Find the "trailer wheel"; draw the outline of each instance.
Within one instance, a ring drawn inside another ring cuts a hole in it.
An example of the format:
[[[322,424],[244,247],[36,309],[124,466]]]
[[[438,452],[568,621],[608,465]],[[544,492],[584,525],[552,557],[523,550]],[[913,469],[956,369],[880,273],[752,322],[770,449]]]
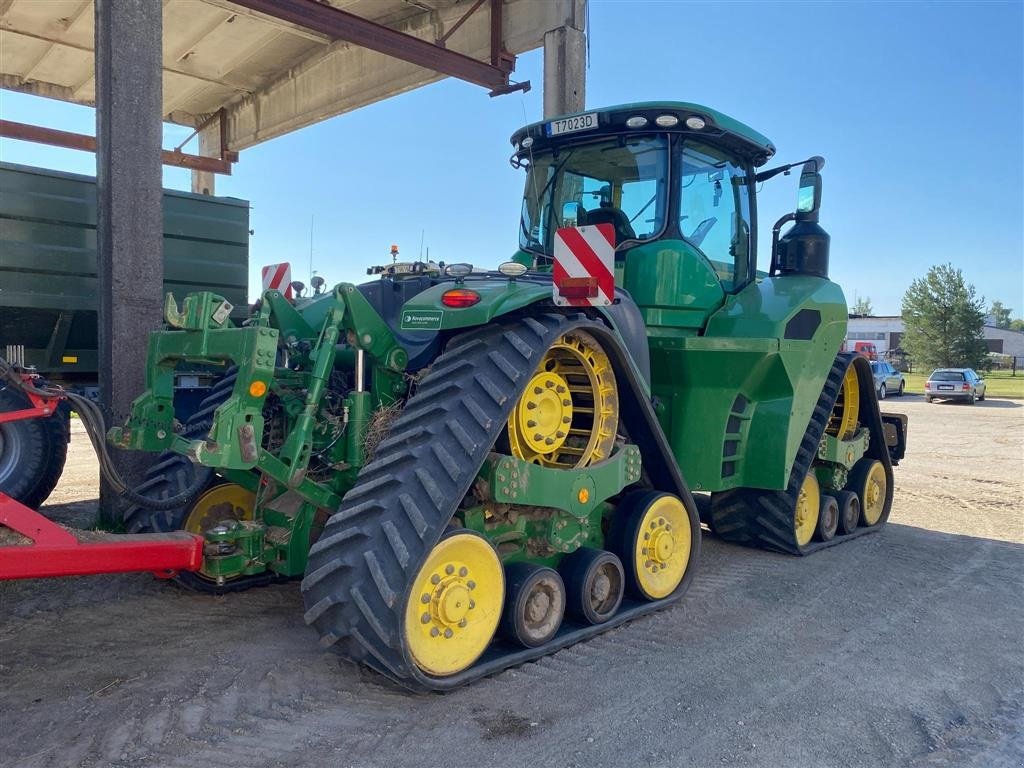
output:
[[[40,417],[0,423],[0,491],[32,509],[37,509],[49,496],[59,479],[66,460],[68,434],[63,415],[59,410],[48,417]],[[0,391],[0,413],[15,411],[31,408],[31,403],[25,395],[9,387]]]

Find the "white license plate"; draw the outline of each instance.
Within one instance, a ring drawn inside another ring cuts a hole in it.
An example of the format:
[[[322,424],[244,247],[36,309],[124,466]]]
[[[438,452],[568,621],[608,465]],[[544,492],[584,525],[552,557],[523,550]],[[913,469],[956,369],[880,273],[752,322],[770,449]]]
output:
[[[940,390],[952,390],[954,389],[953,385],[939,385],[938,388]]]
[[[547,124],[546,129],[547,136],[553,136],[595,129],[598,127],[598,113],[587,113],[553,121]]]

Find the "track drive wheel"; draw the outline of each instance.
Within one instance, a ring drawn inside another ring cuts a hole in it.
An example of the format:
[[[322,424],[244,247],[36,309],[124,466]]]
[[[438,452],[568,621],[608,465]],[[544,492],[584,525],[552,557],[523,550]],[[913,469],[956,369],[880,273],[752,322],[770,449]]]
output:
[[[847,486],[859,496],[861,512],[861,521],[864,526],[869,527],[877,524],[882,517],[885,507],[887,495],[887,479],[885,469],[880,461],[865,456],[855,464],[850,474]]]
[[[856,432],[858,426],[860,402],[860,386],[858,377],[854,366],[850,365],[844,374],[832,412],[825,430],[827,434],[831,435],[841,440],[851,439]]]
[[[838,532],[844,535],[853,533],[857,529],[861,514],[860,500],[858,494],[848,490],[846,490],[836,492],[835,496],[839,506]]]
[[[594,625],[603,623],[613,617],[622,602],[625,583],[623,567],[619,558],[611,552],[587,548],[580,548],[565,558],[560,567],[568,595],[567,612],[576,618]]]
[[[839,521],[839,507],[836,497],[822,493],[820,501],[818,520],[816,528],[817,537],[820,541],[825,542],[832,540],[835,536]]]
[[[505,607],[501,623],[502,635],[525,647],[536,647],[544,644],[556,634],[561,625],[566,605],[566,592],[561,576],[552,568],[522,563],[513,563],[505,567],[506,594]]]
[[[414,662],[425,673],[440,677],[451,675],[466,669],[476,661],[491,642],[501,618],[505,591],[505,576],[497,554],[489,542],[477,533],[462,529],[455,529],[447,534],[432,550],[414,578],[407,596],[404,617],[404,631],[407,647]]]
[[[628,592],[645,600],[657,600],[668,596],[678,587],[687,571],[694,542],[694,533],[699,527],[689,516],[684,504],[673,494],[648,491],[630,493],[621,500],[609,540],[622,559]]]
[[[618,428],[619,408],[616,379],[608,356],[592,336],[582,331],[571,331],[558,338],[547,350],[508,419],[507,432],[510,452],[517,458],[547,467],[569,468],[584,467],[607,458],[611,453]]]

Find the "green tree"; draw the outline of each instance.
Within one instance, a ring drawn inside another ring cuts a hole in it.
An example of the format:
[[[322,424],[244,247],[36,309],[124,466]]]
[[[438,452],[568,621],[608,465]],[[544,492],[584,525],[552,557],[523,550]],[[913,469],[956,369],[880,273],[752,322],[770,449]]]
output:
[[[973,285],[966,283],[960,270],[949,264],[930,267],[925,277],[913,280],[902,301],[902,313],[905,329],[901,344],[915,362],[927,367],[985,367],[987,362],[987,346],[982,332],[986,315],[984,299],[977,296]]]
[[[1016,331],[1024,332],[1024,319],[1019,318],[1011,321],[1009,328]]]
[[[850,314],[861,316],[873,316],[873,310],[870,297],[865,297],[863,298],[858,298],[853,306],[850,310]]]
[[[989,313],[993,318],[995,326],[999,328],[1010,328],[1011,320],[1011,309],[1004,306],[1000,300],[993,300],[990,307]]]

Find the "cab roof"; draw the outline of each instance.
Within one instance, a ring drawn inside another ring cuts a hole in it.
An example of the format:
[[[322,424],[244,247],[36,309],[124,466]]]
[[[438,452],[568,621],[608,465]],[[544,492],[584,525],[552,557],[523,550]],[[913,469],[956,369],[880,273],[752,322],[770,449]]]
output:
[[[516,131],[510,139],[517,151],[521,150],[523,138],[533,137],[532,148],[537,149],[563,144],[577,139],[628,132],[642,133],[651,131],[680,133],[707,137],[751,159],[756,166],[762,165],[775,154],[776,147],[767,137],[744,124],[720,112],[704,106],[686,102],[665,101],[633,103],[583,111],[530,124]],[[549,127],[552,123],[576,116],[591,114],[598,115],[598,124],[595,128],[553,136],[549,135]],[[654,121],[656,117],[668,114],[677,116],[680,122],[672,128],[657,127]],[[634,116],[647,117],[648,125],[640,129],[630,129],[624,122]],[[696,130],[686,127],[686,120],[691,117],[701,117],[706,124],[702,129]]]

